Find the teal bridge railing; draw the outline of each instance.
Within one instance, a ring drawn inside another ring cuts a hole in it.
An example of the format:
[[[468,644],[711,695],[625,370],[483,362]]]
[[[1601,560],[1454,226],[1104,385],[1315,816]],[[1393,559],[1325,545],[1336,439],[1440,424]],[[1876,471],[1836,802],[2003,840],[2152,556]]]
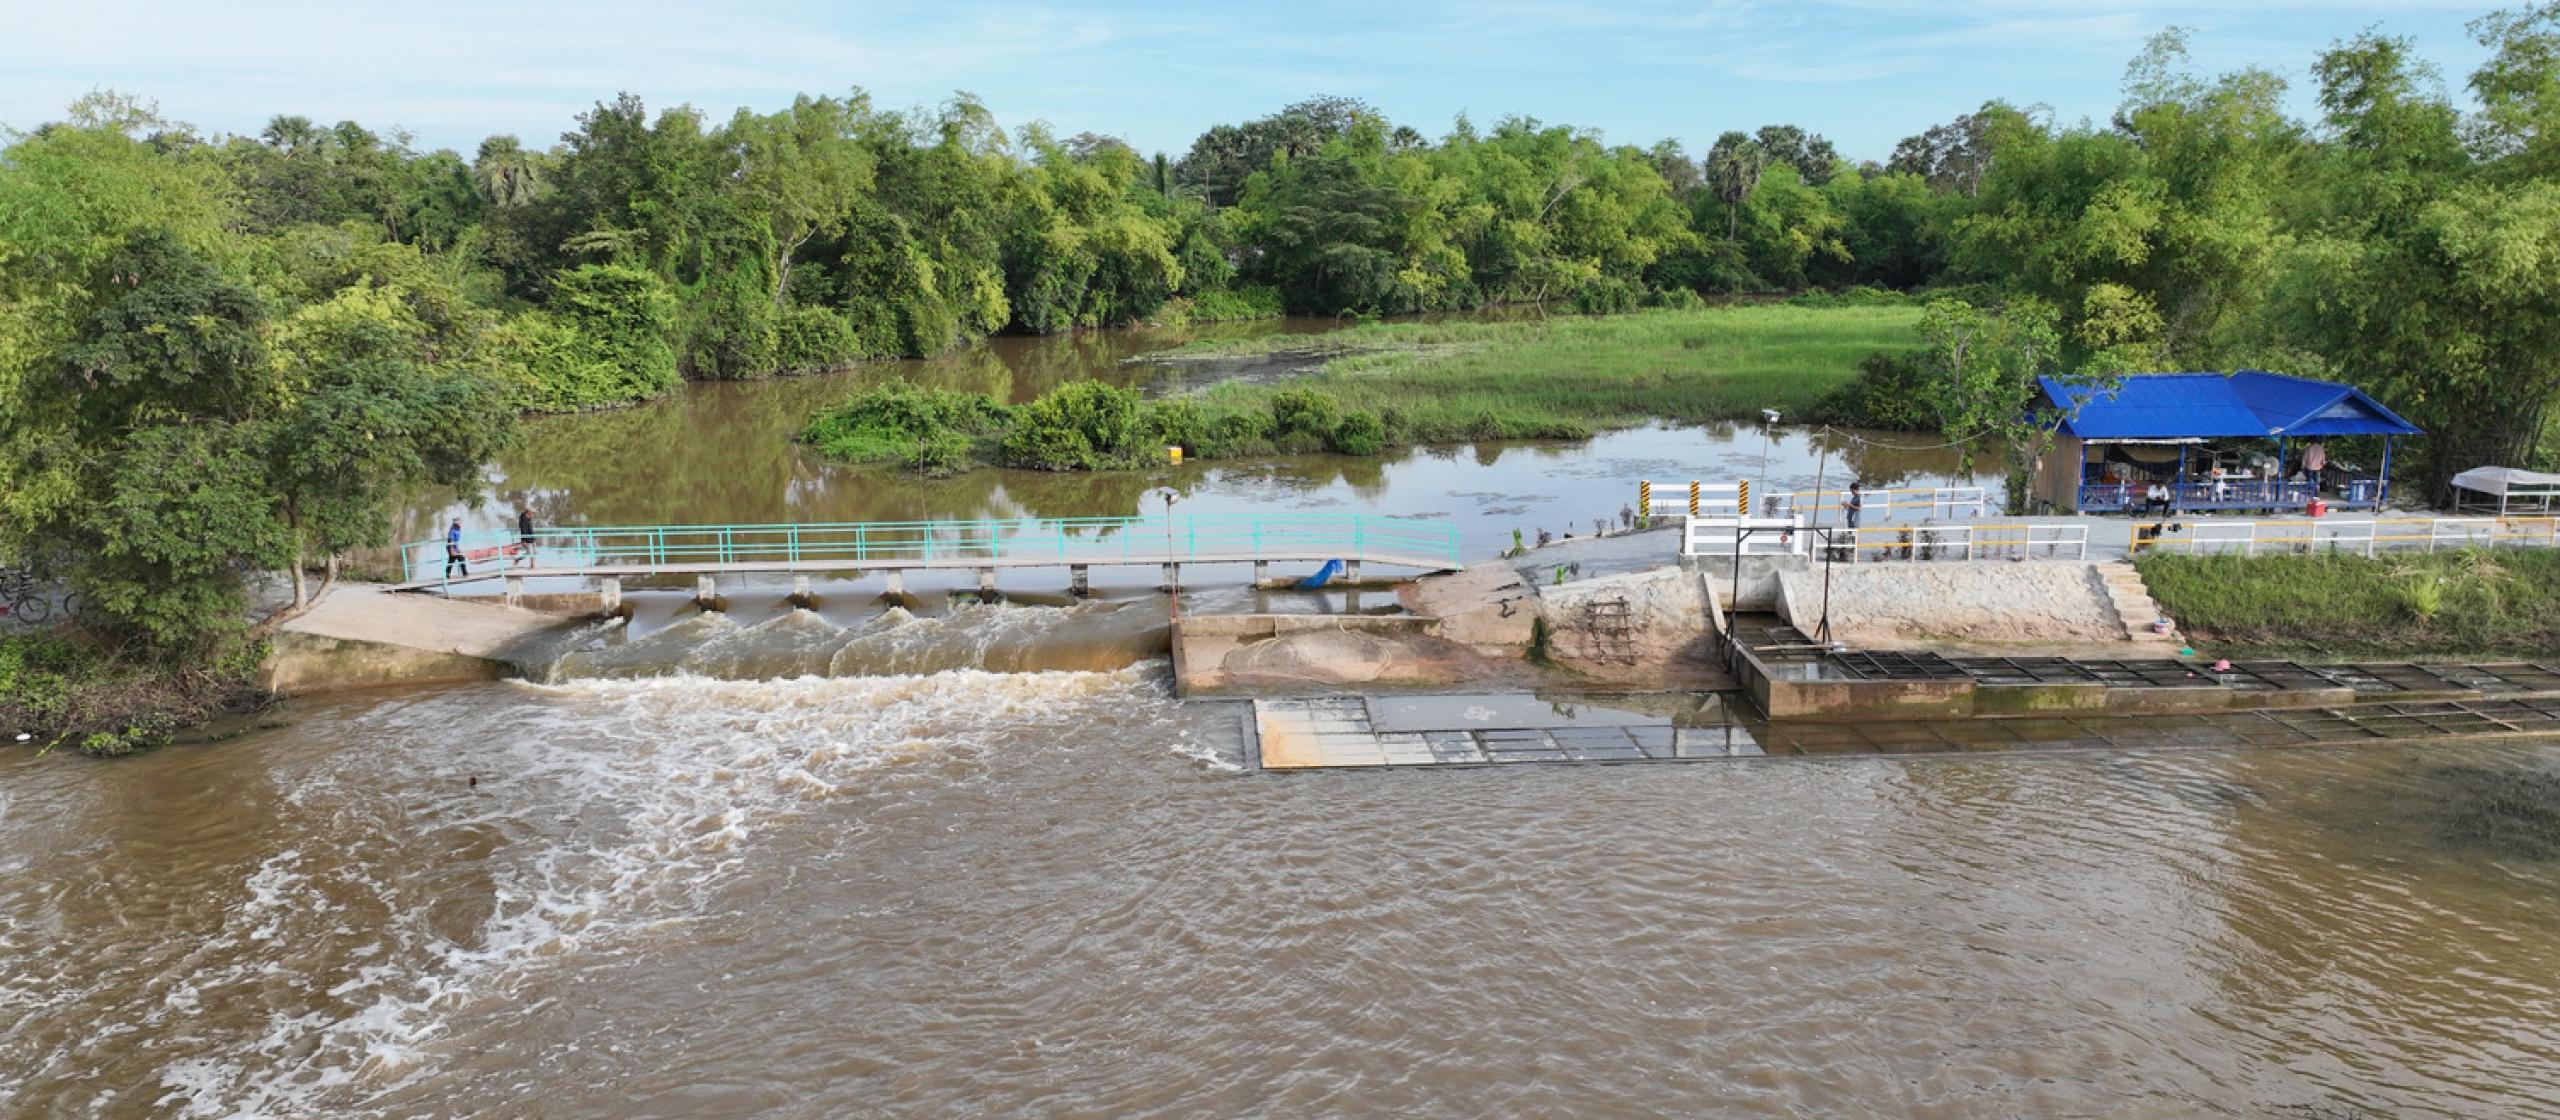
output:
[[[1445,519],[1415,520],[1364,514],[1210,515],[1175,518],[1093,518],[740,525],[542,526],[536,530],[528,559],[517,533],[466,532],[460,542],[472,580],[535,570],[549,574],[643,573],[654,570],[763,571],[992,566],[1010,567],[1344,559],[1449,569],[1460,568],[1458,528]],[[401,546],[405,582],[437,582],[448,578],[446,541],[440,537]]]

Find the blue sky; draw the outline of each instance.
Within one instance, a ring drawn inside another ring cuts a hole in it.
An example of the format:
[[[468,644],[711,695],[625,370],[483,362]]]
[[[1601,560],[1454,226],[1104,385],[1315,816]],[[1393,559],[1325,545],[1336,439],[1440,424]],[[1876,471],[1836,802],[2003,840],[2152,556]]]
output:
[[[0,124],[23,128],[54,118],[80,93],[103,86],[156,99],[166,115],[215,132],[253,132],[277,112],[408,129],[422,146],[469,150],[492,132],[547,146],[592,102],[631,89],[656,107],[687,101],[720,117],[741,105],[776,108],[797,91],[838,92],[859,84],[887,107],[937,103],[957,88],[978,93],[1008,126],[1045,119],[1062,134],[1096,130],[1177,154],[1208,124],[1252,118],[1317,92],[1359,97],[1436,137],[1461,110],[1483,124],[1513,113],[1601,129],[1612,142],[1647,144],[1669,135],[1702,152],[1721,130],[1790,121],[1832,137],[1847,156],[1880,159],[1897,139],[1995,98],[2048,105],[2065,120],[2111,112],[2125,62],[2156,29],[2186,25],[2200,68],[2268,67],[2295,81],[2296,105],[2308,109],[2307,67],[2317,49],[2372,25],[2413,38],[2455,91],[2483,54],[2462,28],[2496,0],[2287,0],[2213,3],[2196,0],[1843,0],[1574,3],[1533,0],[1309,2],[1269,6],[1170,2],[861,4],[756,0],[687,4],[647,0],[338,0],[273,3],[8,1],[0,22]]]

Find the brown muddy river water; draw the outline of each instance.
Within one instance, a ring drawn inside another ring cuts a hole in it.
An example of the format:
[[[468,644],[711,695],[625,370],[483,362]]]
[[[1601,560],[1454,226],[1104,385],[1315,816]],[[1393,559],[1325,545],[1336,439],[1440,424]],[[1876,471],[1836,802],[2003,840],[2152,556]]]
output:
[[[653,633],[539,684],[515,683],[308,699],[239,737],[114,763],[0,751],[0,1115],[36,1117],[1707,1116],[2560,1117],[2560,744],[1253,775],[1244,773],[1232,706],[1178,703],[1138,642],[1077,672],[985,652],[1034,648],[1062,614],[1025,605],[882,620],[866,604],[812,622],[754,610],[711,635],[666,607]],[[552,421],[497,471],[554,517],[627,522],[1126,513],[1151,481],[977,475],[925,487],[812,465],[778,442],[822,382],[719,387],[630,413]],[[1474,556],[1603,501],[1613,515],[1632,479],[1757,466],[1759,433],[1653,429],[1568,447],[1462,448],[1365,463],[1312,459],[1188,469],[1196,509],[1340,508],[1457,515]],[[756,680],[823,629],[939,627],[874,659]],[[1771,476],[1813,469],[1800,434],[1773,449]],[[1161,612],[1140,587],[1078,612]],[[743,661],[701,657],[722,642],[753,647]]]

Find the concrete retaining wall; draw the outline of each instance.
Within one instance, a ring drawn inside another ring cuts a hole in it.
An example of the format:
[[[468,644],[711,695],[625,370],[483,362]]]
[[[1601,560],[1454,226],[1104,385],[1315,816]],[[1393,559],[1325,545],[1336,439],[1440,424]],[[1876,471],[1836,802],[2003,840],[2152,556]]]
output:
[[[1835,565],[1828,575],[1828,610],[1833,638],[1862,648],[1879,649],[1961,642],[2041,644],[2123,642],[2127,635],[2093,566],[2078,560],[1964,563]],[[1818,567],[1778,573],[1784,615],[1802,631],[1815,632],[1824,610],[1826,573]]]
[[[261,668],[261,684],[270,691],[294,695],[405,684],[439,684],[497,680],[512,675],[515,669],[504,661],[470,655],[282,630],[271,638],[269,655]]]

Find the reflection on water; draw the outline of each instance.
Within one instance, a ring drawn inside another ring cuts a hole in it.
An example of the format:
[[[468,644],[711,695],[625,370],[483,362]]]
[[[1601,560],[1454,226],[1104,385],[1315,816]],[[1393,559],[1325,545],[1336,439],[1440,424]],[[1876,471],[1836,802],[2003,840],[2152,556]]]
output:
[[[985,470],[929,481],[893,469],[827,464],[791,441],[809,413],[862,385],[893,377],[1022,400],[1075,377],[1177,389],[1235,373],[1217,363],[1150,364],[1127,361],[1189,336],[1153,331],[1100,331],[1042,339],[1004,338],[943,358],[865,366],[849,373],[755,382],[690,384],[666,399],[626,410],[544,418],[530,423],[523,443],[494,464],[493,502],[476,512],[435,504],[410,511],[401,524],[402,539],[424,539],[450,515],[474,529],[504,530],[522,505],[547,524],[739,524],[1118,516],[1161,512],[1145,495],[1168,485],[1186,495],[1176,514],[1347,511],[1457,518],[1471,559],[1508,547],[1512,530],[1586,533],[1594,519],[1612,521],[1636,499],[1636,482],[1753,481],[1758,489],[1842,488],[1854,473],[1871,487],[1940,485],[1953,481],[1957,458],[1948,450],[1901,451],[1874,441],[1927,444],[1925,437],[1833,434],[1729,424],[1632,430],[1574,443],[1481,444],[1408,450],[1382,457],[1297,456],[1094,474]],[[1332,330],[1333,320],[1284,320],[1207,328],[1225,335]]]
[[[2560,744],[1259,776],[1238,774],[1234,708],[1173,703],[1156,669],[731,682],[685,677],[377,695],[301,705],[284,728],[111,765],[0,754],[0,1114],[38,1116],[1230,1115],[2551,1116],[2560,1097],[2560,862],[2446,834],[2442,819],[2499,815],[2519,780],[2560,771]]]

